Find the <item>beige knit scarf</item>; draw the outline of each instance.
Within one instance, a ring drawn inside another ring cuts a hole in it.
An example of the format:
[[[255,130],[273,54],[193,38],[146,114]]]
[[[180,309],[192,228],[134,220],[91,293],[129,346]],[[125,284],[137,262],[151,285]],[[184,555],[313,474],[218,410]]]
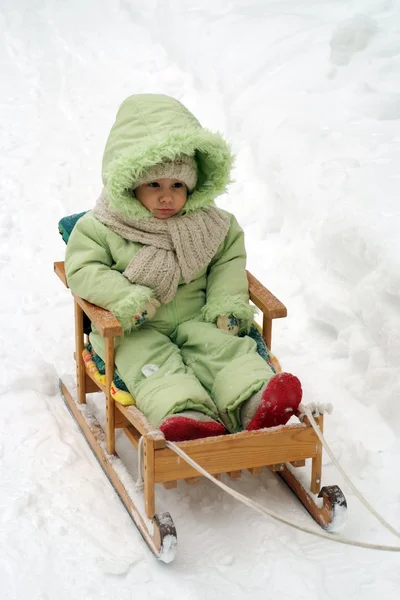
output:
[[[123,273],[131,282],[150,287],[155,293],[157,299],[163,304],[170,302],[175,296],[180,280],[188,283],[210,262],[227,233],[230,225],[230,217],[214,206],[207,207],[185,215],[175,216],[165,220],[160,220],[152,217],[148,219],[133,220],[120,213],[111,210],[104,190],[93,210],[94,216],[105,225],[125,239],[143,244],[143,248],[137,252]]]

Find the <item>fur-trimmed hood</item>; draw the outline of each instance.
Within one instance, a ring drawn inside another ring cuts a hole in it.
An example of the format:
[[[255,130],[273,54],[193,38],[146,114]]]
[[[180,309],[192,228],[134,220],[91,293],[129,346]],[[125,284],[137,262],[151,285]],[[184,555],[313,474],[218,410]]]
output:
[[[103,158],[102,173],[103,181],[111,210],[122,213],[132,219],[150,218],[151,214],[132,194],[133,187],[140,174],[151,166],[166,159],[172,160],[181,154],[194,155],[198,166],[198,179],[196,187],[189,196],[182,213],[188,213],[212,204],[215,198],[223,192],[230,181],[230,171],[234,161],[229,146],[220,134],[211,132],[203,128],[194,116],[176,99],[164,95],[142,94],[128,97],[120,107],[106,144]]]

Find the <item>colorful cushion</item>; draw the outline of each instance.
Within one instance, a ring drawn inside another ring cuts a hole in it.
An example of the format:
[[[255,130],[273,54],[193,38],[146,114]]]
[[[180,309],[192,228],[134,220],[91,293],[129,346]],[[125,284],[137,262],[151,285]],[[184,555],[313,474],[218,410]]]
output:
[[[71,233],[77,221],[89,211],[85,211],[80,213],[75,214],[64,217],[59,221],[58,226],[59,233],[61,234],[63,241],[67,244]]]
[[[86,368],[93,376],[95,380],[105,387],[106,384],[105,366],[104,362],[94,351],[91,344],[87,344],[82,353],[83,358]],[[117,401],[126,406],[129,405],[135,405],[136,403],[134,399],[127,389],[125,385],[116,372],[114,372],[114,378],[110,388],[111,396]]]

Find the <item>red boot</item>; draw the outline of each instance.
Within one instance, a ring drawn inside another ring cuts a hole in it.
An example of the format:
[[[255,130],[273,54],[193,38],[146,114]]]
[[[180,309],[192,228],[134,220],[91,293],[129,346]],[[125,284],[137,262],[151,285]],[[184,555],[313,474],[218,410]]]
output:
[[[203,438],[222,435],[226,434],[227,432],[223,425],[217,422],[207,415],[198,411],[189,410],[184,412],[171,415],[164,420],[159,428],[163,432],[166,439],[170,441],[176,442]]]
[[[261,391],[248,400],[244,405],[241,412],[243,425],[248,430],[256,430],[286,424],[295,411],[297,410],[302,398],[302,391],[301,384],[298,378],[288,373],[281,373],[274,376]],[[254,412],[249,423],[249,413]]]

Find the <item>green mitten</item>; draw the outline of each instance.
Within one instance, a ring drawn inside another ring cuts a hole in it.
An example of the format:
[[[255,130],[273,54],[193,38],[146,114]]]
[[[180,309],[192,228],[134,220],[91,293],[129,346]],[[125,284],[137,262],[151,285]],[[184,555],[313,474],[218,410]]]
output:
[[[139,309],[138,313],[133,316],[133,324],[136,328],[141,325],[148,320],[152,319],[154,316],[158,307],[160,306],[160,302],[154,298],[151,298],[143,307],[142,309]]]
[[[232,335],[237,335],[239,331],[239,321],[232,315],[227,316],[223,315],[217,318],[216,323],[217,327],[222,330]]]

